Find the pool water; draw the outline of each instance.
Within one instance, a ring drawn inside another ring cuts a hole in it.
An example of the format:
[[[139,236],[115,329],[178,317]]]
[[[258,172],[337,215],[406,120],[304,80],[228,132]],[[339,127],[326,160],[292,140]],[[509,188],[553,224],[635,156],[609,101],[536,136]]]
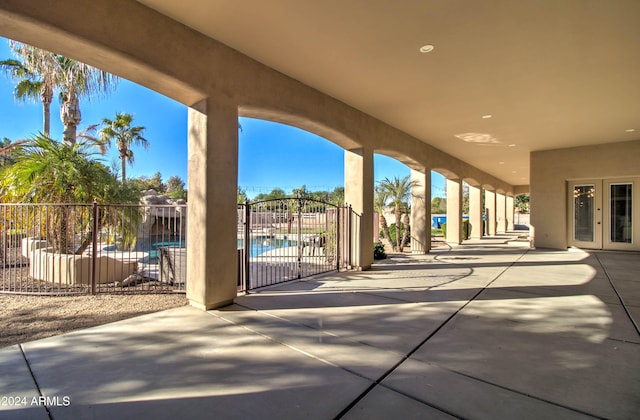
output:
[[[164,247],[179,247],[184,248],[186,245],[184,241],[166,241],[164,242],[156,242],[151,244],[151,249],[147,250],[144,250],[148,252],[148,257],[142,259],[140,262],[150,263],[151,264],[157,264],[159,259],[158,254],[158,249]]]
[[[277,239],[272,237],[266,236],[257,236],[251,238],[251,256],[258,256],[264,253],[275,249],[284,248],[297,245],[296,241],[285,239]],[[244,239],[237,239],[237,249],[244,249]]]
[[[160,241],[162,242],[145,243],[139,244],[134,251],[139,252],[146,252],[149,254],[147,256],[138,260],[139,262],[153,264],[157,264],[159,260],[158,253],[158,249],[162,247],[185,247],[186,245],[184,241]],[[103,247],[103,251],[117,251],[116,245],[108,245],[110,246]]]

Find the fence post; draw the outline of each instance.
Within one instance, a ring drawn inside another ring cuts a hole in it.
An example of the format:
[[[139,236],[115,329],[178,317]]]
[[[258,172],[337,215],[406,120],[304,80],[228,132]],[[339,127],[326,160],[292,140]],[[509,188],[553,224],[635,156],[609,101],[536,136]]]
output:
[[[300,279],[302,270],[302,255],[304,247],[303,239],[302,234],[302,200],[300,195],[298,192],[297,199],[297,210],[298,214],[297,233],[298,262],[297,273],[297,278]]]
[[[352,252],[353,228],[353,210],[351,205],[349,205],[348,218],[348,265],[350,270],[353,266],[352,261],[353,257]]]
[[[337,206],[335,209],[336,211],[335,215],[336,221],[336,226],[334,234],[336,247],[335,251],[336,259],[336,270],[340,271],[341,254],[341,250],[340,246],[342,234],[340,220],[342,207]]]
[[[97,234],[98,228],[98,205],[97,200],[94,199],[93,206],[92,241],[92,262],[91,285],[91,294],[94,295],[96,294],[96,287],[97,279],[96,277],[97,267],[98,236]]]
[[[243,263],[244,269],[244,292],[249,294],[250,286],[250,270],[251,232],[251,215],[250,204],[247,198],[245,201],[245,212],[244,235],[243,241],[244,245],[244,259]]]
[[[7,257],[8,249],[8,241],[7,232],[9,228],[10,224],[6,216],[6,211],[7,207],[1,205],[3,215],[2,232],[2,256],[3,268],[8,268],[8,255]],[[3,281],[4,279],[5,272],[3,269]]]

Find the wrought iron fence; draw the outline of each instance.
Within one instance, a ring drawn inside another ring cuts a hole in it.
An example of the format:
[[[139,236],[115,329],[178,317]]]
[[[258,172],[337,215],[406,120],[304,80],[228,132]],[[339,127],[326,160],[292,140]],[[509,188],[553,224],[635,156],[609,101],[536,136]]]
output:
[[[0,264],[2,281],[0,293],[62,294],[172,292],[186,292],[186,233],[187,213],[186,205],[100,205],[92,204],[0,204]]]
[[[237,243],[238,247],[238,289],[245,291],[344,268],[350,265],[351,245],[351,224],[353,213],[350,207],[340,207],[329,203],[296,197],[247,203],[238,205]]]

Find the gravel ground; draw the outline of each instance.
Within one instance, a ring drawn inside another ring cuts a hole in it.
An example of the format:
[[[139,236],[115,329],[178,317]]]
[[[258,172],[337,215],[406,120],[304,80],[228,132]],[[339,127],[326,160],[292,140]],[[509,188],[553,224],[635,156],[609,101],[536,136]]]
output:
[[[36,296],[0,294],[0,348],[60,334],[79,329],[86,328],[171,308],[186,305],[187,300],[184,294],[137,294],[123,295],[41,296]]]

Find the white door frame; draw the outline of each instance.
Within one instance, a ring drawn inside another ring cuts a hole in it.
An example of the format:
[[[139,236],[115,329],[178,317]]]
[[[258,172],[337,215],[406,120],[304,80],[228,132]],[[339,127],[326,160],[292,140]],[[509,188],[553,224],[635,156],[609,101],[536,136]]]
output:
[[[640,178],[634,177],[627,178],[616,178],[573,180],[567,181],[568,202],[567,211],[567,238],[569,246],[591,249],[640,251]],[[612,208],[611,185],[631,184],[632,192],[631,228],[629,228],[630,242],[612,242]],[[576,237],[576,215],[580,213],[576,211],[576,205],[580,205],[581,199],[585,205],[587,200],[592,207],[592,213],[590,222],[593,230],[592,238],[588,240],[588,232],[583,232],[583,236]]]
[[[640,221],[640,208],[638,200],[638,178],[620,178],[618,179],[603,179],[603,186],[604,209],[603,218],[603,249],[616,250],[626,250],[631,251],[640,250],[640,241],[638,225]],[[630,221],[631,227],[627,229],[623,236],[628,238],[631,242],[616,242],[612,241],[612,226],[613,222],[612,215],[612,206],[611,185],[631,185],[631,208]]]
[[[569,246],[581,248],[602,249],[602,180],[594,179],[590,180],[577,180],[568,182],[568,226],[567,233]],[[579,236],[576,231],[576,213],[576,205],[591,205],[591,220],[583,220],[583,222],[591,225],[591,239]]]

